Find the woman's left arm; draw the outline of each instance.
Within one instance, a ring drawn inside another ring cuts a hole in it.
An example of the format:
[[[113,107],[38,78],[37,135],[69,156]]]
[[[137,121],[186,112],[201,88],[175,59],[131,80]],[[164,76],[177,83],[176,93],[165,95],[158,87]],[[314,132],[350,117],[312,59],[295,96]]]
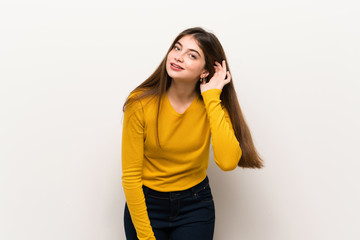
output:
[[[216,88],[205,91],[201,93],[203,98],[209,122],[210,126],[211,135],[212,141],[211,141],[213,149],[214,155],[214,159],[216,163],[222,170],[227,171],[233,170],[236,168],[242,154],[242,149],[241,151],[240,145],[235,135],[231,121],[227,109],[221,104],[220,95],[222,90]]]
[[[240,145],[235,135],[233,127],[227,110],[221,103],[220,97],[223,87],[231,81],[231,75],[229,71],[227,71],[225,59],[221,64],[215,61],[215,72],[209,82],[203,81],[200,85],[201,92],[205,105],[210,126],[215,163],[223,170],[226,171],[234,170],[239,162],[242,152]]]

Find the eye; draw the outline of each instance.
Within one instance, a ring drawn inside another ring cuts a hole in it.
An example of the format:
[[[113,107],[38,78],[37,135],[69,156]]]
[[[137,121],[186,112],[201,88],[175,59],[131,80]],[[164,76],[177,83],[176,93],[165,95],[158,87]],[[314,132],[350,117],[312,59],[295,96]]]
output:
[[[194,59],[196,59],[196,56],[192,54],[190,54],[190,57]]]
[[[180,48],[176,46],[174,46],[173,49],[178,50],[180,50]]]

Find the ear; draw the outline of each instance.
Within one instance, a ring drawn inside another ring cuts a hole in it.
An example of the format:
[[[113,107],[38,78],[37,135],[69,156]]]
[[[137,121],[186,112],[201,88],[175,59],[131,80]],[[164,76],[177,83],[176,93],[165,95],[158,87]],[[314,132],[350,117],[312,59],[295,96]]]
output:
[[[209,74],[210,73],[206,70],[203,70],[202,74],[201,72],[201,77],[204,78],[206,78]]]

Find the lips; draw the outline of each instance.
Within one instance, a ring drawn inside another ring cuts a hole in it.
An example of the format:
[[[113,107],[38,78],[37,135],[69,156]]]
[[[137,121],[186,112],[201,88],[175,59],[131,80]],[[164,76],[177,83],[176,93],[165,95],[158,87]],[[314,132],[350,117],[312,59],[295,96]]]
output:
[[[171,65],[175,67],[181,69],[185,69],[180,66],[176,64],[172,63],[170,63]]]

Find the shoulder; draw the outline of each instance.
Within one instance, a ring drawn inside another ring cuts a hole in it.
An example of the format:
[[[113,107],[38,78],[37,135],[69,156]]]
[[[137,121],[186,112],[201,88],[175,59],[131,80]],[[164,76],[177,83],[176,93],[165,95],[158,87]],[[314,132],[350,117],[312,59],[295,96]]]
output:
[[[140,111],[140,110],[144,111],[144,108],[146,108],[150,105],[148,104],[152,105],[156,102],[157,96],[151,95],[146,95],[146,94],[145,90],[140,90],[142,91],[131,92],[128,97],[127,99],[128,103],[125,109],[126,112],[127,110],[132,112],[135,111]]]

